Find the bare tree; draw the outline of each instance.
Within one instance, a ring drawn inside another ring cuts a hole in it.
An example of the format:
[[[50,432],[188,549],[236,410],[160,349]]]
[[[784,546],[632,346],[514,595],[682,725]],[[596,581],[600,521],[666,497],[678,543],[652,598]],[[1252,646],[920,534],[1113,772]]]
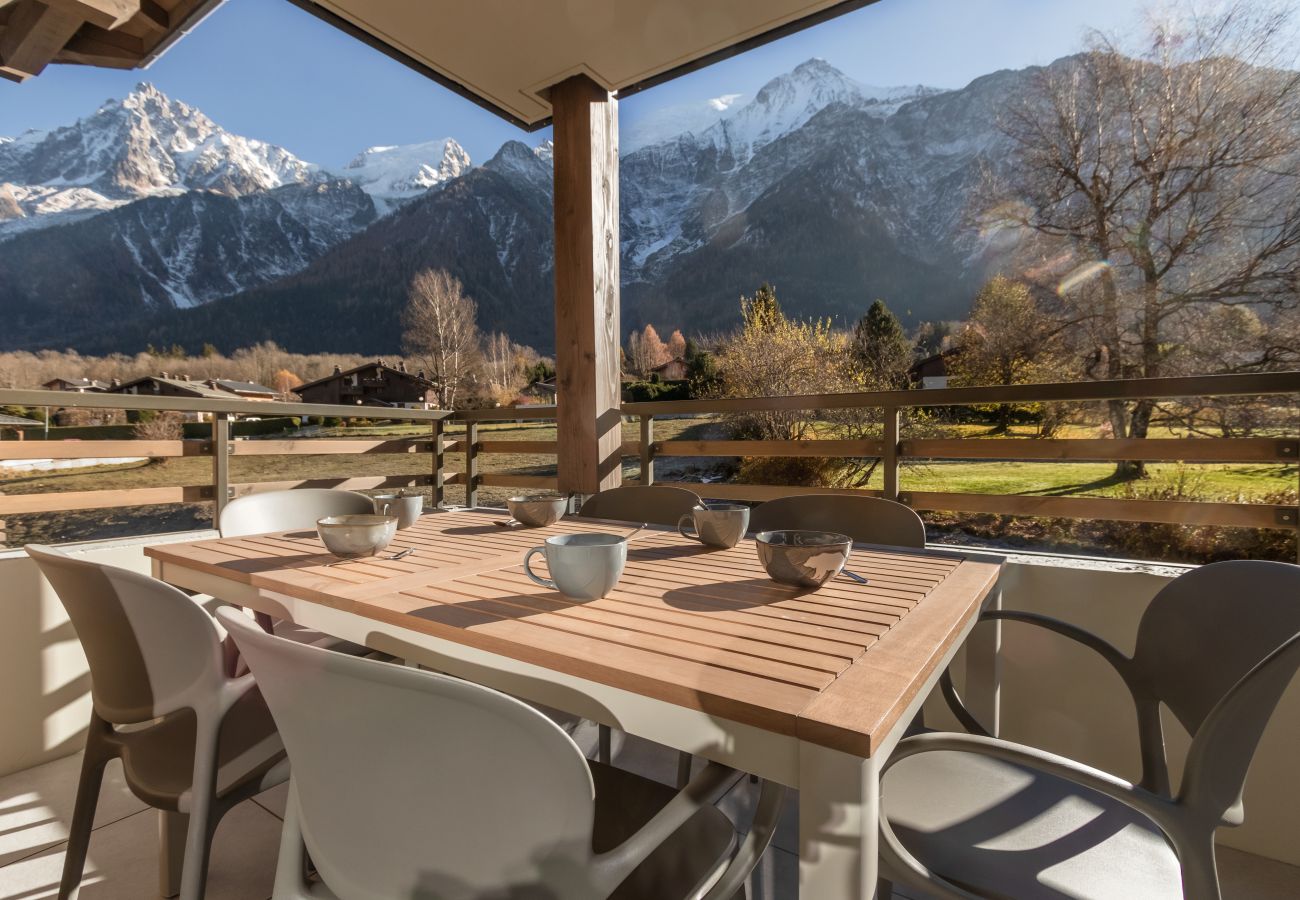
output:
[[[633,371],[644,377],[648,377],[652,370],[670,359],[668,348],[662,340],[653,325],[647,324],[641,332],[633,331],[629,337],[627,353],[627,359]]]
[[[527,384],[529,368],[537,356],[536,351],[513,342],[506,333],[497,332],[489,335],[484,341],[481,356],[484,377],[497,401],[504,404],[510,403]]]
[[[477,304],[465,294],[461,282],[445,270],[425,270],[414,276],[403,318],[403,347],[405,352],[418,360],[424,371],[434,384],[439,406],[446,409],[453,408],[460,390],[475,368],[478,344]]]
[[[1289,70],[1290,11],[1238,0],[1210,16],[1183,7],[1181,16],[1151,23],[1145,48],[1133,55],[1099,34],[1084,54],[1042,71],[1034,90],[1009,115],[1004,129],[1016,151],[1004,171],[1004,191],[992,215],[1064,246],[1073,261],[1058,290],[1087,333],[1087,375],[1111,379],[1171,375],[1172,354],[1197,336],[1209,309],[1237,305],[1278,311],[1296,309],[1300,227],[1300,73]],[[1149,401],[1108,403],[1109,422],[1114,437],[1145,437],[1156,407]],[[1119,475],[1143,474],[1141,463],[1121,463]]]

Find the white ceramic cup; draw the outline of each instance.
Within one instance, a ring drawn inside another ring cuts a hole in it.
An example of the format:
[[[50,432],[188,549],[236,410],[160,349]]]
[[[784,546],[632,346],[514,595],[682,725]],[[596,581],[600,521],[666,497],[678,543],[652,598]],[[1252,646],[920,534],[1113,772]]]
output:
[[[604,597],[614,588],[622,574],[627,559],[627,540],[622,536],[603,533],[559,535],[547,538],[543,545],[529,549],[524,558],[524,569],[529,578],[541,586],[558,591],[568,598],[579,600],[592,600]],[[532,572],[530,564],[532,557],[540,553],[546,558],[550,579],[544,578]]]
[[[680,535],[714,547],[733,548],[743,537],[748,528],[750,509],[742,504],[717,503],[696,505],[691,512],[682,516],[678,524]],[[693,523],[696,534],[688,533],[687,526]]]
[[[372,497],[373,504],[375,513],[379,515],[391,515],[397,517],[399,530],[408,528],[416,522],[423,513],[424,499],[420,494],[406,496],[395,494],[379,494]]]

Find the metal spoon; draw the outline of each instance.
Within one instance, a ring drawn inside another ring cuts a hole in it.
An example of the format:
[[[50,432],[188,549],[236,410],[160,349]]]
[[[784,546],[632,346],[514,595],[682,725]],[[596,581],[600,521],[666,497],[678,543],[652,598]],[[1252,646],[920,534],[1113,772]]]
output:
[[[415,552],[413,548],[409,548],[391,555],[380,557],[364,557],[360,558],[339,560],[326,564],[325,567],[330,567],[347,563],[355,562],[374,561],[384,561],[399,560]]]
[[[648,523],[644,523],[623,538],[626,542],[630,542],[633,537],[643,530],[648,527]]]
[[[842,569],[840,574],[860,584],[868,584],[869,580],[847,569]]]

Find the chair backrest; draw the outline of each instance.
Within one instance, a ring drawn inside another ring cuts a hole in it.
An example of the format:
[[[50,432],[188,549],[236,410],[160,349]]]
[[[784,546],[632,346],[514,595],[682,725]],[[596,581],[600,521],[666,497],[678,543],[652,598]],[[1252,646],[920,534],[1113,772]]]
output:
[[[501,896],[588,897],[595,787],[580,748],[556,725],[528,705],[491,689],[434,673],[331,652],[268,635],[239,614],[225,609],[218,611],[252,670],[275,720],[289,756],[299,823],[311,858],[327,887],[340,898]]]
[[[701,502],[699,496],[687,489],[662,485],[614,487],[593,495],[581,507],[579,515],[613,520],[675,526],[682,516],[690,512],[693,507]]]
[[[223,538],[299,529],[314,529],[319,518],[335,515],[364,514],[373,512],[373,501],[365,495],[345,490],[312,488],[266,492],[241,497],[229,503],[222,512],[218,526]]]
[[[1183,783],[1183,794],[1211,807],[1218,816],[1239,805],[1249,765],[1268,719],[1300,662],[1300,566],[1279,562],[1239,560],[1208,564],[1181,575],[1158,592],[1140,622],[1133,660],[1135,669],[1150,690],[1194,737]]]
[[[215,691],[223,673],[219,631],[210,616],[186,594],[146,575],[70,556],[53,548],[29,544],[25,549],[50,582],[66,610],[83,647],[89,665],[94,708],[103,720],[120,725],[144,722],[190,705],[204,691]]]
[[[857,542],[916,548],[924,548],[926,539],[925,526],[915,511],[905,505],[881,498],[828,494],[811,494],[779,498],[762,503],[751,512],[750,530],[755,532],[771,530],[794,529],[821,530],[845,534]]]

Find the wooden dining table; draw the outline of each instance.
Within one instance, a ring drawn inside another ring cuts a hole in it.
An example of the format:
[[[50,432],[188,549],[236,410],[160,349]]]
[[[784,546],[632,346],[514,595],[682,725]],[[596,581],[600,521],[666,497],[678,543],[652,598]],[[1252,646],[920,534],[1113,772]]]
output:
[[[783,586],[768,579],[748,538],[732,549],[712,549],[667,529],[646,529],[632,537],[625,571],[611,595],[596,601],[574,601],[529,581],[522,567],[524,552],[552,535],[581,532],[631,533],[635,525],[572,517],[542,528],[502,527],[507,515],[501,510],[469,509],[428,513],[396,536],[387,552],[414,551],[400,559],[369,558],[335,565],[313,530],[149,546],[155,576],[166,582],[280,618],[770,779],[798,790],[799,878],[801,897],[828,900],[872,897],[876,887],[879,768],[972,627],[980,609],[995,593],[1002,561],[996,557],[950,550],[855,545],[847,567],[867,583],[839,576],[814,591]]]

